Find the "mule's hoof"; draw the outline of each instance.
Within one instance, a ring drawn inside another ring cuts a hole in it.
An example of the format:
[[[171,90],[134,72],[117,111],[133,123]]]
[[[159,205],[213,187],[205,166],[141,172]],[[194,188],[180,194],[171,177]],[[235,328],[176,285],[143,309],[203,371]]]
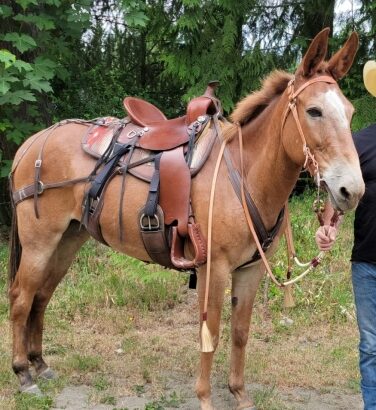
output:
[[[19,390],[20,392],[37,396],[43,396],[42,392],[36,384],[31,385],[21,386]]]
[[[49,367],[47,368],[39,374],[38,373],[38,378],[44,379],[47,380],[53,380],[57,378],[57,374],[50,368]]]

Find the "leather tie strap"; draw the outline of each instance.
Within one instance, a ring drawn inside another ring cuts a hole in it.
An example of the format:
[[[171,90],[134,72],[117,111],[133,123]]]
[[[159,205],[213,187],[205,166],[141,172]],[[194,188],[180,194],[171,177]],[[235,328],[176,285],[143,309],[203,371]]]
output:
[[[285,285],[278,282],[278,281],[272,272],[269,264],[267,260],[259,240],[253,224],[252,219],[247,207],[244,189],[244,171],[243,148],[243,141],[241,128],[240,124],[237,123],[239,143],[240,156],[241,176],[241,191],[242,205],[247,223],[259,252],[262,260],[269,275],[272,281],[279,287],[283,287]]]
[[[213,214],[214,203],[216,184],[220,166],[226,145],[227,141],[223,139],[217,159],[213,175],[210,194],[208,216],[208,223],[207,246],[207,259],[206,274],[205,291],[203,311],[202,316],[202,320],[204,324],[207,321],[208,309],[209,289],[210,283],[212,243],[212,236]],[[202,346],[202,352],[210,352],[214,350],[212,345],[210,343],[209,346]]]

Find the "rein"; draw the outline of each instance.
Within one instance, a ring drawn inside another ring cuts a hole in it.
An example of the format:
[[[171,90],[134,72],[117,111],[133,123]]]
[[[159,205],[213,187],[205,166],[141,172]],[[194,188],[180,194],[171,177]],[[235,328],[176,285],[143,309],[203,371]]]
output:
[[[242,205],[248,226],[251,232],[261,258],[265,266],[267,273],[275,285],[282,288],[297,282],[305,276],[321,262],[326,252],[322,251],[316,257],[306,264],[302,264],[296,257],[295,250],[293,245],[291,227],[288,215],[287,217],[287,225],[288,225],[286,237],[289,251],[297,264],[304,267],[308,267],[305,271],[294,279],[290,279],[291,273],[290,265],[288,272],[288,280],[280,283],[273,273],[267,260],[261,245],[245,200],[244,179],[243,142],[242,132],[240,124],[236,124],[238,131],[241,172],[241,189]],[[281,136],[289,113],[291,112],[295,121],[303,146],[303,153],[305,157],[303,168],[308,170],[313,177],[315,177],[318,188],[318,197],[315,203],[315,212],[322,227],[324,224],[320,203],[319,194],[321,177],[320,176],[318,164],[313,154],[308,147],[306,140],[299,118],[296,105],[297,105],[296,99],[301,92],[310,85],[317,82],[323,82],[333,84],[337,82],[329,76],[321,76],[312,79],[303,84],[298,90],[294,91],[294,86],[295,78],[291,79],[287,86],[289,102],[283,117],[280,134]],[[333,226],[337,223],[340,213],[335,210],[329,225]]]

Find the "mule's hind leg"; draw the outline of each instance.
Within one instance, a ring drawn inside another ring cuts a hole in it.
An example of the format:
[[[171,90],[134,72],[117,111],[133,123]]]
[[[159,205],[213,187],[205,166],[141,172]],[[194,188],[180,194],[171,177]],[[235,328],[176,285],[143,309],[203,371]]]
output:
[[[248,397],[244,385],[244,377],[245,351],[249,333],[251,314],[255,296],[263,273],[257,265],[253,267],[241,269],[233,273],[232,286],[232,317],[231,321],[232,331],[232,339],[231,362],[229,382],[229,387],[234,396],[237,401],[237,410],[244,409],[255,409],[253,402]]]
[[[68,229],[71,218],[67,211],[62,212],[60,203],[49,202],[49,206],[42,210],[44,214],[43,218],[37,219],[34,216],[33,204],[29,201],[25,201],[17,206],[17,219],[18,225],[14,224],[12,229],[19,234],[14,236],[14,245],[12,249],[22,245],[21,259],[18,266],[11,264],[11,285],[9,290],[10,308],[10,314],[13,330],[13,349],[12,366],[20,382],[20,390],[38,393],[37,387],[33,384],[31,375],[29,371],[28,353],[29,343],[29,316],[37,293],[42,288],[48,277],[48,267],[51,259],[64,233]],[[57,210],[61,210],[59,219],[53,215]]]
[[[32,378],[29,371],[29,366],[27,354],[28,350],[28,320],[35,296],[38,290],[42,285],[45,277],[46,269],[49,260],[60,238],[56,235],[54,235],[44,249],[41,247],[37,249],[30,246],[23,246],[20,264],[15,278],[9,290],[10,306],[10,316],[13,328],[13,351],[12,366],[14,371],[19,378],[21,391],[29,391],[39,393],[33,385]]]
[[[42,353],[43,326],[45,310],[57,286],[65,275],[69,268],[76,253],[89,236],[85,229],[79,231],[79,222],[73,221],[62,237],[46,268],[46,279],[41,288],[36,292],[29,316],[28,325],[29,338],[28,343],[28,359],[34,367],[37,375],[44,378],[51,379],[55,377],[54,372],[48,367],[43,358]]]

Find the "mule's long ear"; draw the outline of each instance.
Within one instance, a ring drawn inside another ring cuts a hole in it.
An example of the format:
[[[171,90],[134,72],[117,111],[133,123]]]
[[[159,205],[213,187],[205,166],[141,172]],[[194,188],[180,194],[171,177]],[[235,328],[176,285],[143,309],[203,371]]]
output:
[[[352,65],[358,48],[359,40],[358,34],[356,32],[352,32],[345,44],[336,54],[332,56],[328,63],[328,68],[334,78],[338,80],[344,77]]]
[[[326,55],[327,51],[328,43],[328,38],[330,30],[329,28],[325,28],[315,36],[310,45],[298,69],[304,76],[310,76],[314,74],[320,64],[324,59]]]

